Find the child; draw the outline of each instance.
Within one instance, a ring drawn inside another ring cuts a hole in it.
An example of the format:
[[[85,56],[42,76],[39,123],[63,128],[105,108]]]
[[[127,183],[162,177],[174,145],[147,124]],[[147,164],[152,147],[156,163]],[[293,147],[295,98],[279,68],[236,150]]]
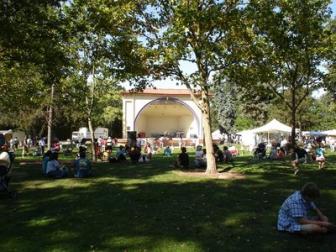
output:
[[[325,152],[324,148],[320,147],[322,146],[320,144],[318,148],[317,147],[315,151],[316,157],[316,158],[317,163],[318,161],[319,167],[320,170],[324,168],[325,164]]]
[[[299,171],[299,164],[303,163],[307,163],[307,160],[308,156],[307,151],[302,148],[298,147],[294,148],[292,148],[292,165],[294,169],[294,175],[298,175],[297,174]]]
[[[307,183],[302,187],[301,191],[296,191],[286,199],[279,210],[277,228],[280,231],[284,231],[292,233],[300,233],[304,234],[313,233],[325,233],[334,228],[336,226],[329,222],[327,217],[317,208],[313,201],[319,197],[320,193],[319,189],[316,184],[312,183]],[[317,214],[316,218],[308,216],[309,210],[313,210]]]
[[[170,157],[172,154],[172,152],[170,146],[169,145],[165,147],[164,152],[164,156]]]

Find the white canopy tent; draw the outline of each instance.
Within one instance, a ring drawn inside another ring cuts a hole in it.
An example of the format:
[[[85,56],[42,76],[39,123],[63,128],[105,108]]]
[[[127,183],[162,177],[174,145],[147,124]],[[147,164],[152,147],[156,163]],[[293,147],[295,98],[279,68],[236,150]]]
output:
[[[215,140],[222,140],[223,139],[223,135],[221,134],[219,129],[213,132],[212,133],[212,139]]]
[[[336,129],[334,129],[332,130],[331,130],[324,131],[320,132],[328,136],[336,136]]]
[[[270,143],[270,134],[275,135],[290,135],[292,129],[291,128],[291,127],[284,124],[275,119],[273,119],[273,120],[266,124],[258,128],[252,129],[252,131],[256,134],[267,134],[267,142]]]
[[[302,131],[302,135],[305,136],[310,136],[315,137],[324,136],[328,135],[324,132],[320,131]]]
[[[291,127],[288,126],[280,122],[275,119],[273,119],[273,120],[266,124],[258,128],[253,129],[252,131],[255,133],[291,133]]]
[[[248,146],[249,150],[251,151],[256,145],[257,144],[256,139],[256,133],[253,132],[253,130],[246,130],[238,132],[237,131],[237,135],[241,136],[240,137],[240,143],[244,146]]]

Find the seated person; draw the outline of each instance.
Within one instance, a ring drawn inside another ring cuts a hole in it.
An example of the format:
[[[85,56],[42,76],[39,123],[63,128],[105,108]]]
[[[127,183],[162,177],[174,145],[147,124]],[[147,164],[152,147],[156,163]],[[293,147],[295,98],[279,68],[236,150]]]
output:
[[[254,153],[254,156],[258,159],[262,159],[266,157],[266,147],[265,143],[259,143]]]
[[[48,162],[51,154],[51,151],[49,150],[44,154],[42,162],[42,174],[45,175],[46,175],[47,165]]]
[[[125,146],[120,145],[119,149],[116,154],[116,157],[117,161],[125,161],[126,159],[126,151],[124,147]]]
[[[280,231],[284,231],[292,233],[300,233],[304,234],[315,233],[326,233],[328,230],[336,228],[333,224],[329,222],[327,217],[317,208],[313,201],[320,197],[320,193],[319,188],[313,183],[307,183],[302,187],[301,191],[296,191],[285,200],[281,207],[279,211],[278,217],[277,228]],[[316,217],[309,216],[309,213],[312,209],[317,215]]]
[[[188,169],[189,167],[189,157],[186,151],[186,148],[185,147],[181,147],[181,152],[178,157],[175,163],[175,168],[177,168]]]
[[[49,158],[47,165],[46,173],[48,177],[57,179],[66,177],[68,174],[68,169],[65,167],[60,165],[60,164],[58,161],[58,152],[52,152]]]
[[[299,171],[299,164],[303,163],[307,163],[308,155],[308,154],[305,149],[302,148],[297,146],[298,147],[292,148],[292,165],[294,169],[294,175],[298,175],[297,174]]]
[[[223,162],[224,160],[224,155],[223,153],[219,148],[217,144],[213,144],[213,147],[215,156],[216,162]]]
[[[170,146],[169,145],[165,147],[164,152],[164,156],[170,157],[172,154],[172,152]]]
[[[324,147],[323,149],[321,145],[320,145],[316,148],[315,153],[316,157],[316,161],[317,161],[319,165],[319,169],[323,169],[324,168],[326,159],[325,158],[325,152]]]
[[[132,163],[137,163],[139,160],[141,156],[141,148],[137,147],[132,147],[129,153],[129,157],[130,157]]]
[[[230,162],[234,161],[233,160],[233,157],[231,152],[229,150],[227,146],[224,146],[223,149],[223,161],[227,163]]]
[[[194,163],[196,168],[204,168],[206,167],[206,163],[205,154],[207,153],[203,153],[206,151],[204,150],[206,149],[202,150],[202,146],[200,145],[199,144],[196,148],[195,156],[195,160]]]
[[[285,158],[285,149],[284,151],[283,147],[277,147],[276,158],[277,160],[281,160]]]
[[[227,149],[231,152],[232,156],[238,156],[239,154],[238,150],[235,146],[231,146]]]
[[[151,146],[148,142],[144,147],[144,152],[146,156],[147,159],[150,160],[152,159],[152,153],[153,151]]]
[[[269,159],[272,160],[276,160],[277,158],[277,146],[273,143],[272,142],[271,150],[269,155]]]
[[[85,154],[87,150],[87,146],[83,144],[79,146],[79,151],[76,156],[76,159],[79,159],[80,157],[80,153],[84,152]]]
[[[84,152],[80,152],[79,155],[79,159],[75,160],[74,163],[74,177],[79,178],[84,178],[92,175],[92,172],[91,163],[86,157],[86,153]]]

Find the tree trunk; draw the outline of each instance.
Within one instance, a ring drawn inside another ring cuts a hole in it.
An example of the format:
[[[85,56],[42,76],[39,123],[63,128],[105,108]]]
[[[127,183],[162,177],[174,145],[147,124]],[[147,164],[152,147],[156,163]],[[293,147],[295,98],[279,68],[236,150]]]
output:
[[[92,161],[96,162],[94,161],[96,161],[95,148],[95,142],[94,131],[93,129],[91,117],[89,115],[88,120],[88,125],[90,133],[91,140],[92,144],[91,145],[92,157]]]
[[[51,139],[52,123],[53,108],[54,92],[54,84],[52,84],[51,89],[51,98],[50,96],[51,101],[48,114],[48,124],[47,147],[49,151],[51,148]]]
[[[202,91],[202,103],[203,107],[202,112],[203,128],[204,136],[206,151],[207,166],[206,170],[206,174],[215,174],[217,173],[216,162],[215,158],[213,145],[211,132],[210,109],[208,97],[205,92],[206,91]]]
[[[292,123],[291,140],[294,147],[296,144],[295,138],[296,134],[295,130],[296,126],[296,112],[297,108],[296,107],[296,103],[295,88],[293,88],[292,91],[292,99],[291,104],[292,102],[291,113],[291,125]]]

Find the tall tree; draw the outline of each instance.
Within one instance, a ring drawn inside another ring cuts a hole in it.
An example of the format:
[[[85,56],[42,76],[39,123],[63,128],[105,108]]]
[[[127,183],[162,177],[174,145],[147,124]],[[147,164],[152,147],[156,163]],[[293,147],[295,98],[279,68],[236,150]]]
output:
[[[94,143],[94,114],[98,107],[97,96],[106,90],[105,84],[114,86],[126,79],[129,80],[143,74],[142,69],[142,48],[138,40],[137,13],[142,11],[144,5],[139,1],[133,1],[129,0],[125,1],[94,1],[74,0],[68,5],[64,5],[64,12],[69,22],[70,31],[74,34],[71,45],[72,54],[75,61],[73,67],[73,74],[78,82],[75,85],[81,89],[82,98],[81,103],[84,109],[86,118],[91,135],[92,144]],[[94,146],[92,145],[92,159],[95,160],[94,150]]]
[[[211,133],[210,103],[211,89],[214,84],[213,75],[226,68],[235,62],[233,52],[239,47],[241,31],[243,33],[243,21],[241,18],[242,9],[239,1],[191,0],[171,1],[157,0],[158,6],[151,8],[157,12],[161,26],[156,31],[156,40],[152,45],[151,40],[152,36],[147,36],[148,44],[157,50],[158,57],[156,63],[158,67],[160,76],[167,76],[175,79],[190,90],[191,97],[201,110],[202,114],[202,120],[205,143],[207,151],[207,165],[206,174],[212,174],[217,172],[212,140]],[[191,66],[189,72],[183,71],[183,65],[187,65]]]
[[[251,46],[255,56],[254,60],[250,60],[250,68],[256,68],[259,75],[258,79],[268,89],[280,98],[282,103],[291,111],[291,119],[292,131],[291,138],[293,143],[295,143],[295,129],[297,125],[297,113],[304,100],[310,95],[312,91],[320,87],[322,83],[323,72],[320,66],[326,57],[326,52],[330,44],[328,41],[330,34],[325,28],[330,16],[330,11],[328,8],[329,0],[309,0],[305,1],[293,0],[291,1],[283,0],[269,1],[267,0],[257,1],[250,1],[248,9],[255,23],[253,27],[253,31],[257,38]],[[290,95],[284,95],[285,91]]]
[[[223,81],[214,87],[214,96],[212,104],[215,108],[216,112],[216,118],[219,124],[219,128],[222,133],[226,134],[231,141],[231,136],[235,131],[235,121],[237,116],[236,112],[237,108],[236,99],[237,93],[237,89],[235,84],[231,82],[227,81]]]
[[[331,37],[327,42],[331,44],[330,49],[328,52],[327,65],[327,73],[324,81],[327,89],[328,90],[333,94],[333,99],[335,103],[336,101],[336,18],[332,19],[326,29],[330,32],[331,36]]]
[[[14,67],[25,72],[24,68],[30,64],[34,66],[35,70],[40,73],[40,77],[44,85],[44,90],[49,90],[51,86],[57,84],[64,73],[67,60],[64,53],[63,40],[65,39],[62,19],[61,6],[62,1],[58,0],[48,0],[44,1],[40,0],[35,1],[25,0],[20,1],[3,1],[0,5],[0,60],[3,66],[9,73]],[[44,105],[52,106],[52,101],[49,99],[44,99]],[[30,97],[37,93],[41,94],[38,89],[31,89]],[[22,90],[20,89],[12,90],[12,96],[16,95],[20,96],[18,93]],[[3,97],[4,100],[9,97]],[[20,88],[25,89],[23,86]]]

